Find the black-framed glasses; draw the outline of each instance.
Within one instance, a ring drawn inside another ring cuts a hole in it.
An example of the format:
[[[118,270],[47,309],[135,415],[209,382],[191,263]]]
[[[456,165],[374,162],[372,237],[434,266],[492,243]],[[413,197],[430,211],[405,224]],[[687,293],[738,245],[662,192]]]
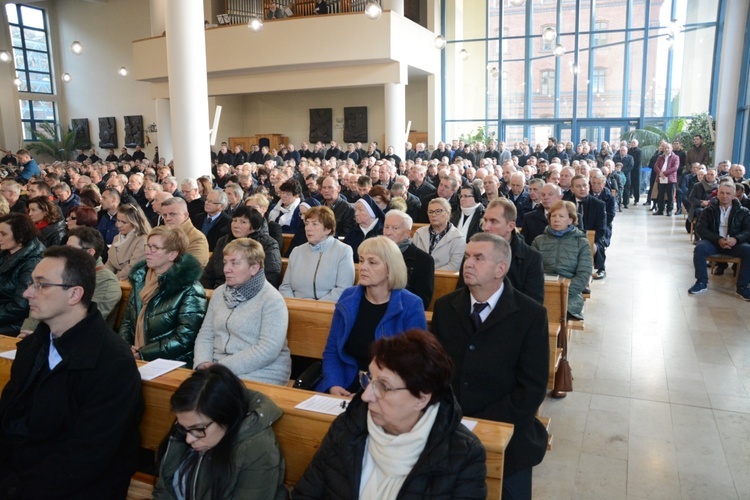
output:
[[[372,381],[370,372],[360,371],[359,378],[360,385],[364,391],[368,386],[372,386],[372,392],[377,399],[382,399],[389,392],[394,391],[407,390],[407,387],[391,388],[387,387],[382,381],[376,379]]]
[[[445,210],[443,209],[435,209],[433,210],[428,210],[427,212],[428,216],[437,215],[439,215],[445,212]]]
[[[211,425],[215,422],[211,421],[202,427],[197,427],[188,429],[178,423],[174,424],[177,431],[183,435],[189,434],[193,437],[199,439],[206,437],[206,431],[210,425]]]
[[[68,289],[77,285],[65,284],[48,283],[46,282],[32,281],[27,288],[33,286],[36,291],[38,292],[45,288],[52,287],[60,287],[64,289]]]
[[[144,251],[150,251],[151,253],[155,253],[161,250],[165,250],[165,247],[161,247],[154,245],[152,245],[148,243],[144,244]]]

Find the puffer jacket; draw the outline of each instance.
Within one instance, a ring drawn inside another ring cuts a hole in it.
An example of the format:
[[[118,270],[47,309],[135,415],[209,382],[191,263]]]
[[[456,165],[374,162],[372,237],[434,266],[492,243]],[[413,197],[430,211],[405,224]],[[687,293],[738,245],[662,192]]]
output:
[[[0,333],[7,335],[17,335],[24,320],[29,315],[29,307],[28,302],[22,295],[31,282],[31,273],[42,258],[45,247],[36,237],[14,254],[4,251],[0,253]]]
[[[264,223],[262,227],[257,231],[248,236],[262,245],[265,254],[264,269],[266,279],[274,288],[278,289],[281,283],[281,254],[277,241],[269,235],[267,223]],[[224,284],[225,280],[223,268],[223,251],[226,245],[235,239],[231,232],[219,239],[200,279],[201,284],[207,289],[215,289]]]
[[[172,267],[159,278],[159,289],[149,302],[146,310],[144,328],[145,344],[140,350],[141,359],[150,361],[158,358],[185,361],[188,366],[192,366],[195,339],[199,331],[207,309],[207,302],[204,287],[198,282],[201,272],[201,267],[197,260],[188,253],[177,259]],[[144,286],[148,269],[144,260],[134,266],[129,276],[132,289],[119,332],[120,336],[130,345],[134,344],[137,320],[142,306],[140,293]]]
[[[576,228],[560,237],[553,235],[548,225],[543,234],[534,239],[532,246],[542,254],[543,267],[545,274],[556,274],[571,280],[568,295],[568,312],[579,319],[583,319],[583,300],[582,291],[587,286],[593,270],[591,251],[586,234]]]
[[[285,472],[285,463],[271,425],[282,416],[282,411],[271,399],[261,393],[248,389],[251,403],[250,410],[241,425],[231,452],[231,463],[232,471],[222,499],[261,499],[278,500],[288,498],[287,491],[283,484]],[[169,437],[167,446],[159,467],[159,478],[153,493],[154,500],[177,498],[173,486],[173,478],[189,449],[184,436],[173,432]],[[199,500],[216,499],[211,490],[211,479],[207,475],[207,467],[202,467],[199,462],[192,498]],[[211,459],[209,450],[200,457],[201,462]]]
[[[704,239],[716,244],[721,237],[719,233],[720,217],[721,211],[718,198],[713,198],[699,217],[695,229],[695,234],[702,239]],[[745,243],[750,243],[750,211],[746,208],[742,206],[739,200],[735,198],[732,201],[732,205],[727,226],[729,236],[733,237],[737,240],[738,244]]]
[[[66,223],[64,219],[62,219],[57,222],[47,225],[39,231],[39,239],[46,248],[54,246],[62,245],[66,237]]]
[[[396,499],[485,499],[487,495],[485,480],[486,472],[486,452],[479,439],[461,424],[461,410],[451,390],[441,400],[436,418],[424,448],[417,462],[406,478]],[[361,401],[361,392],[353,398],[344,413],[336,418],[304,474],[296,484],[291,499],[325,499],[330,500],[359,498],[363,458],[368,435],[367,422],[367,404]]]

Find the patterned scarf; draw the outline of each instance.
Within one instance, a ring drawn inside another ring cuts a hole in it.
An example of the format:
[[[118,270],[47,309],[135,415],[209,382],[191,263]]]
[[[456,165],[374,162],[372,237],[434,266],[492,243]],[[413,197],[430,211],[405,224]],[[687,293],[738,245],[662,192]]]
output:
[[[439,233],[435,232],[432,226],[429,226],[430,243],[429,252],[431,254],[441,239],[445,236],[452,226],[450,222],[449,222],[444,230]]]
[[[262,288],[265,282],[265,275],[263,269],[259,269],[258,273],[257,273],[247,281],[235,287],[226,286],[224,290],[224,299],[228,308],[233,309],[242,303],[255,297]]]

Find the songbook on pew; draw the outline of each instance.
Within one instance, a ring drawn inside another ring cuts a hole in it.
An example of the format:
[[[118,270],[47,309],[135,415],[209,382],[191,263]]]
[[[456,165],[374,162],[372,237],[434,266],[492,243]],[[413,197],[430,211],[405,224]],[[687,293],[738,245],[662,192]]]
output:
[[[159,358],[137,368],[141,375],[142,380],[149,381],[176,369],[181,367],[186,364],[185,362]]]
[[[13,360],[15,359],[17,350],[13,350],[2,352],[0,352],[0,358],[4,358],[6,359]]]
[[[544,278],[545,281],[554,282],[558,281],[560,277],[557,275],[546,274],[545,273]]]

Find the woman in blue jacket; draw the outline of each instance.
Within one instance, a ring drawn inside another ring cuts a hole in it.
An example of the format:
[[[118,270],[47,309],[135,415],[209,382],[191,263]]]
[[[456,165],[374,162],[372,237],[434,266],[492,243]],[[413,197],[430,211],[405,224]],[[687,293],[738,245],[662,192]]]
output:
[[[398,246],[385,236],[366,239],[359,247],[360,271],[359,284],[345,290],[337,302],[327,343],[323,355],[323,377],[316,389],[321,392],[328,392],[336,395],[349,396],[359,389],[359,370],[366,371],[371,358],[369,351],[371,343],[380,338],[400,334],[412,328],[427,328],[423,303],[420,298],[405,289],[408,279],[406,266]]]

